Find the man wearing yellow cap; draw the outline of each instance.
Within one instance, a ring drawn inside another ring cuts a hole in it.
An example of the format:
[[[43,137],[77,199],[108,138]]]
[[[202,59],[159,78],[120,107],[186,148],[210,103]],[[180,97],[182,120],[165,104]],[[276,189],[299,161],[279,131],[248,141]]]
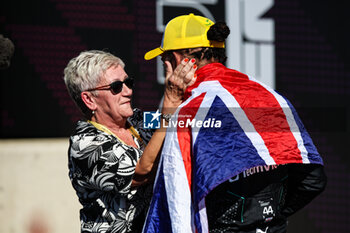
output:
[[[286,232],[287,218],[307,204],[325,188],[326,178],[323,169],[323,162],[310,137],[290,102],[270,88],[247,75],[235,70],[229,69],[224,66],[226,59],[224,42],[230,32],[225,23],[215,23],[204,17],[189,14],[174,18],[166,26],[161,46],[145,54],[146,61],[160,55],[163,61],[174,68],[185,58],[190,59],[198,66],[196,82],[185,91],[184,100],[170,120],[173,127],[168,129],[161,156],[154,188],[154,194],[143,231],[148,232],[241,232],[257,233]]]

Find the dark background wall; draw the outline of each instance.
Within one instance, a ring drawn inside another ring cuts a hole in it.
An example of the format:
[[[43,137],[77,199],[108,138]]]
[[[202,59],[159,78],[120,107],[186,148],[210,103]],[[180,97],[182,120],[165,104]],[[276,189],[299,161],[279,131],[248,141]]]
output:
[[[10,68],[0,71],[0,138],[68,137],[73,128],[75,121],[80,118],[80,114],[68,96],[62,78],[63,70],[69,60],[83,50],[92,49],[104,49],[122,58],[126,63],[126,70],[130,76],[136,77],[133,105],[144,110],[153,110],[157,108],[164,87],[156,82],[156,61],[143,61],[143,53],[160,45],[161,35],[155,29],[155,0],[145,0],[122,1],[118,0],[49,0],[27,1],[12,0],[0,2],[0,33],[14,41],[16,48]],[[350,159],[348,148],[350,141],[350,57],[348,8],[342,2],[327,0],[316,1],[288,0],[276,0],[273,7],[263,16],[273,18],[275,23],[275,62],[276,90],[286,97],[294,104],[324,159],[329,182],[326,191],[302,211],[291,218],[289,230],[293,232],[350,232],[349,218],[350,214]],[[219,0],[217,6],[207,6],[217,19],[224,19],[224,0]],[[170,14],[184,14],[191,11],[185,8],[181,13],[178,8]]]

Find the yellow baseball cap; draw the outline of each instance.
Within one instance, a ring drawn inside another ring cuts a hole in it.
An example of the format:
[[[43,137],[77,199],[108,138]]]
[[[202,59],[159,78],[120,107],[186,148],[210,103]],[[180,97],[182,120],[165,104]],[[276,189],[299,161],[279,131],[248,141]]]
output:
[[[200,16],[195,15],[191,13],[192,14],[179,16],[173,19],[167,24],[164,32],[161,46],[146,53],[144,57],[145,60],[150,60],[160,55],[166,51],[170,50],[174,50],[190,48],[205,47],[225,48],[224,42],[213,41],[207,40],[207,32],[214,23],[210,19]]]

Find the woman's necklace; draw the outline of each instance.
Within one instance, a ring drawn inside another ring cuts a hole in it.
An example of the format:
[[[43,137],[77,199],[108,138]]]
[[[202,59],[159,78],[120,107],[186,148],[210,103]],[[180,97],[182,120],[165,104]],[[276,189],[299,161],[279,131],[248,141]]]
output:
[[[126,145],[128,145],[121,139],[109,129],[105,126],[99,123],[92,121],[88,120],[89,123],[93,125],[98,129],[109,134],[114,136],[115,137],[120,141]],[[136,137],[139,143],[141,148],[145,146],[145,145],[142,139],[136,130],[131,124],[130,127],[128,129],[134,137]]]

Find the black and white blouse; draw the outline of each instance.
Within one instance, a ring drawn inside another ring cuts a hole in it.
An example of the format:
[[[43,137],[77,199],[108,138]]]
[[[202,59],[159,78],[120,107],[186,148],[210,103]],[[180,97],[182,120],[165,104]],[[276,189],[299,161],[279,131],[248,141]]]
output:
[[[83,207],[80,211],[81,232],[109,232],[113,233],[136,232],[141,231],[143,223],[148,207],[151,196],[152,188],[150,184],[131,188],[131,184],[137,162],[142,155],[144,144],[148,143],[152,135],[152,131],[143,129],[142,111],[136,109],[133,116],[127,120],[138,132],[144,143],[138,142],[136,136],[134,139],[139,148],[126,145],[114,136],[99,130],[89,123],[85,121],[79,121],[74,134],[70,137],[69,158],[69,175],[73,186]]]

